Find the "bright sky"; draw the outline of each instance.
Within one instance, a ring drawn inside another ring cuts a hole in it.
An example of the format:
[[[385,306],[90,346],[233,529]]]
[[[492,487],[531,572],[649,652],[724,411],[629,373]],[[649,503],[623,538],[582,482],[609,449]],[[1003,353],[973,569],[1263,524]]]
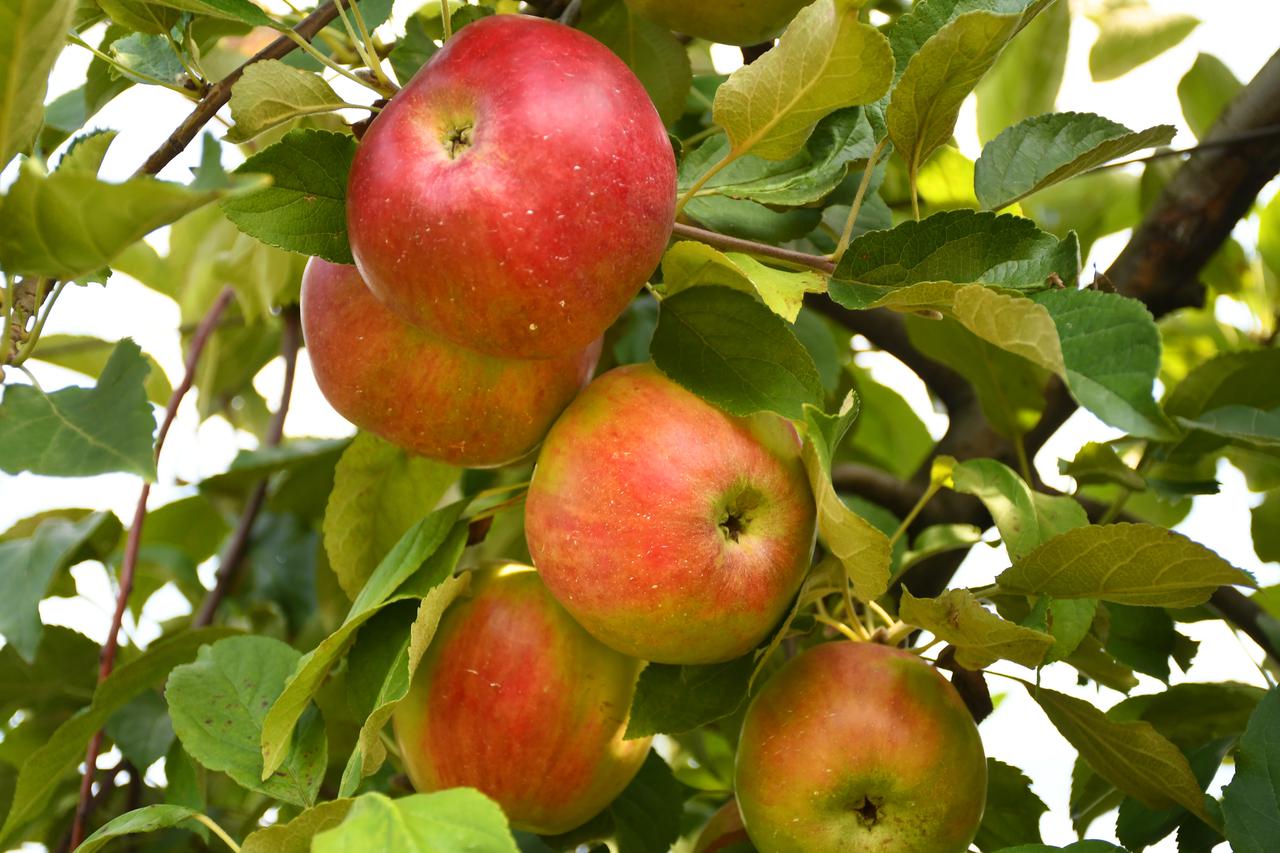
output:
[[[1135,128],[1166,122],[1180,127],[1175,146],[1192,145],[1174,88],[1200,51],[1221,58],[1241,80],[1248,81],[1277,47],[1274,0],[1151,0],[1158,9],[1206,16],[1206,20],[1185,42],[1120,80],[1100,84],[1090,81],[1086,59],[1097,29],[1081,16],[1075,17],[1066,74],[1057,109],[1096,112]],[[172,383],[182,378],[182,357],[174,331],[179,321],[176,305],[119,274],[105,287],[74,288],[63,296],[49,322],[48,332],[92,334],[109,339],[131,337],[162,364]],[[1072,751],[1020,689],[993,677],[992,688],[1005,696],[994,715],[982,727],[988,754],[1024,769],[1051,810],[1042,823],[1046,843],[1065,844],[1075,839],[1066,814]],[[193,395],[188,396],[167,441],[150,504],[153,508],[193,492],[187,484],[224,469],[238,450],[255,442],[217,418],[198,425]],[[122,130],[105,163],[103,176],[111,181],[125,179],[187,114],[191,105],[175,93],[138,85],[120,96],[96,117],[92,126]],[[133,476],[111,475],[70,480],[0,474],[0,530],[33,513],[54,507],[79,506],[113,510],[123,521],[130,519],[140,484]],[[1235,470],[1222,466],[1223,493],[1198,500],[1191,515],[1178,529],[1271,584],[1280,583],[1280,565],[1260,563],[1249,542],[1249,507],[1256,502]],[[1201,647],[1192,671],[1173,680],[1264,682],[1254,662],[1262,656],[1251,643],[1239,641],[1220,623],[1181,626]],[[74,568],[79,596],[45,603],[40,610],[46,622],[71,626],[101,641],[106,633],[113,596],[105,571],[93,563]],[[303,357],[286,428],[286,436],[341,436],[353,431],[323,400]],[[1071,488],[1057,472],[1057,458],[1070,458],[1085,441],[1110,438],[1117,434],[1090,416],[1078,413],[1036,459],[1037,468],[1049,484]],[[867,362],[882,380],[904,393],[938,436],[945,428],[945,417],[933,412],[920,381],[889,357],[870,356]],[[157,621],[186,611],[185,601],[170,589],[152,598],[137,625],[125,622],[129,641],[144,643],[158,635]],[[1008,563],[1003,548],[979,548],[966,561],[956,583],[983,586]],[[1059,664],[1044,670],[1042,684],[1110,706],[1123,697],[1117,692],[1077,688],[1073,670]],[[81,83],[89,54],[70,48],[54,70],[49,99]],[[86,383],[84,377],[49,365],[30,365],[45,390]],[[979,154],[972,99],[963,113],[956,137],[969,157]],[[269,402],[278,398],[283,370],[277,359],[254,380]],[[1104,269],[1127,240],[1123,234],[1099,241],[1088,263]],[[161,177],[185,181],[197,157],[190,151],[165,169]],[[741,61],[735,49],[715,49],[716,65],[725,72]],[[1113,840],[1113,818],[1097,822],[1089,836]],[[1256,220],[1236,230],[1242,241],[1256,241]],[[1144,676],[1139,692],[1159,692],[1161,684]],[[397,19],[419,4],[398,2]],[[13,166],[0,175],[0,187],[9,185]],[[1152,850],[1173,851],[1177,846],[1169,839]],[[161,231],[151,239],[162,248],[167,236]],[[350,100],[361,95],[337,87]],[[201,567],[208,582],[213,568]]]

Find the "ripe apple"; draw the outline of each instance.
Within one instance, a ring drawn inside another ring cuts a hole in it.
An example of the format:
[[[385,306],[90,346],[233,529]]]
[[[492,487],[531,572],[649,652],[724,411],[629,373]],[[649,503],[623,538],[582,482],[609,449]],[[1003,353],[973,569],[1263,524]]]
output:
[[[932,667],[910,652],[875,644],[839,641],[816,646],[783,665],[754,698],[745,717],[736,762],[736,794],[750,838],[763,853],[859,853],[964,853],[979,829],[986,798],[986,762],[977,728],[956,690]]]
[[[542,834],[559,834],[581,825],[607,806],[635,776],[649,751],[649,739],[622,740],[641,663],[607,648],[584,631],[547,591],[531,567],[510,565],[477,572],[469,595],[450,605],[417,669],[408,696],[395,708],[393,724],[407,773],[418,791],[427,792],[460,786],[473,787],[497,801],[515,828]]]
[[[763,43],[776,37],[802,7],[809,5],[813,0],[682,0],[626,0],[627,5],[639,15],[678,32],[724,44],[747,46]]]
[[[589,379],[601,349],[598,342],[581,351],[554,359],[531,361],[496,358],[459,347],[403,322],[382,305],[365,285],[355,267],[311,259],[302,280],[301,314],[307,349],[319,388],[334,408],[354,424],[412,452],[457,465],[480,467],[504,464],[524,456],[538,444],[554,419]]]
[[[676,384],[651,366],[625,366],[599,377],[569,406],[548,435],[538,459],[526,503],[526,535],[533,560],[549,589],[588,631],[615,650],[648,660],[680,665],[730,660],[755,648],[782,616],[809,566],[815,535],[815,506],[800,458],[801,445],[791,423],[770,413],[742,419],[730,416]]]
[[[455,343],[502,357],[543,358],[579,353],[605,331],[656,269],[673,227],[675,191],[675,156],[661,121],[641,83],[613,53],[584,33],[553,22],[515,14],[489,17],[463,28],[382,110],[360,143],[349,177],[347,208],[350,241],[357,265],[375,293],[402,318]]]
[[[698,837],[693,853],[756,853],[756,849],[752,844],[745,829],[736,800],[731,799],[712,816]]]

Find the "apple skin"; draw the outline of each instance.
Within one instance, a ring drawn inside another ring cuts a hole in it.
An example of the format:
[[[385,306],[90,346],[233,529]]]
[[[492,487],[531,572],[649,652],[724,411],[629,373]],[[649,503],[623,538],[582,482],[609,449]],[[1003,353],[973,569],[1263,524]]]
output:
[[[749,46],[772,40],[780,33],[800,9],[810,4],[814,0],[626,0],[626,4],[638,15],[675,31],[723,44]]]
[[[590,633],[624,654],[662,663],[700,664],[731,660],[753,649],[779,621],[798,588],[810,562],[815,536],[815,506],[800,458],[801,445],[791,423],[772,414],[737,419],[708,404],[646,364],[613,369],[588,386],[554,425],[540,452],[526,502],[526,536],[533,560],[549,589]]]
[[[751,840],[765,853],[964,853],[978,831],[986,799],[986,761],[977,728],[956,690],[932,667],[910,652],[875,644],[840,641],[814,647],[785,664],[755,696],[744,719],[735,768],[736,795]]]
[[[408,695],[395,709],[393,723],[407,773],[418,792],[430,792],[458,786],[475,787],[501,805],[513,827],[540,834],[558,834],[577,827],[599,813],[626,787],[646,759],[651,739],[622,740],[641,663],[610,650],[584,632],[546,590],[535,571],[526,566],[510,565],[476,572],[468,595],[449,606],[416,672]]]
[[[515,461],[535,448],[560,412],[588,381],[601,351],[599,342],[569,356],[537,361],[501,359],[466,350],[401,321],[376,299],[365,285],[355,267],[312,258],[303,274],[301,316],[307,350],[319,388],[333,407],[354,424],[414,453],[459,466],[488,467]]]
[[[693,853],[756,853],[756,849],[752,844],[745,829],[736,800],[732,798],[712,816],[700,834],[694,848]]]
[[[382,110],[359,145],[349,177],[347,204],[349,235],[357,266],[375,293],[402,318],[460,345],[501,357],[548,358],[582,351],[615,320],[657,267],[673,227],[676,179],[674,152],[652,102],[635,75],[610,51],[586,34],[550,21],[515,14],[492,16],[465,26]]]

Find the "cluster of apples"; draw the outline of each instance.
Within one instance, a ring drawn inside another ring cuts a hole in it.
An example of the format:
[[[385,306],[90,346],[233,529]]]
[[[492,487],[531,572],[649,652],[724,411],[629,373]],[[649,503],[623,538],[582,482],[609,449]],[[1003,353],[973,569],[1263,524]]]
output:
[[[642,661],[692,665],[730,661],[756,649],[782,619],[813,558],[816,512],[795,427],[775,414],[731,417],[644,364],[617,368],[590,382],[603,335],[655,269],[671,234],[675,197],[675,154],[640,81],[609,50],[577,30],[522,15],[499,15],[468,25],[385,107],[361,141],[349,180],[347,220],[356,267],[312,259],[303,280],[301,318],[318,385],[336,409],[359,426],[418,454],[464,466],[495,466],[522,458],[542,444],[526,500],[525,529],[534,567],[507,565],[475,571],[468,595],[449,606],[393,720],[406,771],[419,791],[472,786],[498,801],[516,828],[552,835],[576,828],[607,806],[636,775],[650,748],[649,738],[623,739]],[[784,665],[752,701],[742,732],[736,776],[738,804],[707,832],[726,822],[764,851],[963,851],[975,833],[985,797],[985,763],[976,730],[953,687],[914,654],[870,644],[820,644]],[[787,0],[759,5],[790,14],[799,3]],[[702,850],[723,849],[712,837]]]

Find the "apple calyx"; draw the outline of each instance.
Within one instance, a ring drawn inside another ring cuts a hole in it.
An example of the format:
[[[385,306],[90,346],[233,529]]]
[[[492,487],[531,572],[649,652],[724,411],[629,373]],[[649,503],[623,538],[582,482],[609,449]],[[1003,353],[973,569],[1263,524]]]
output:
[[[474,126],[472,122],[459,123],[446,125],[441,141],[449,160],[456,160],[473,145]]]
[[[875,826],[879,820],[883,802],[883,798],[864,794],[860,802],[853,806],[853,811],[857,814],[861,825],[868,829]]]
[[[755,512],[765,501],[764,496],[755,488],[749,485],[743,485],[726,498],[720,510],[717,524],[723,537],[727,540],[735,543],[739,542],[742,536],[749,531]]]

